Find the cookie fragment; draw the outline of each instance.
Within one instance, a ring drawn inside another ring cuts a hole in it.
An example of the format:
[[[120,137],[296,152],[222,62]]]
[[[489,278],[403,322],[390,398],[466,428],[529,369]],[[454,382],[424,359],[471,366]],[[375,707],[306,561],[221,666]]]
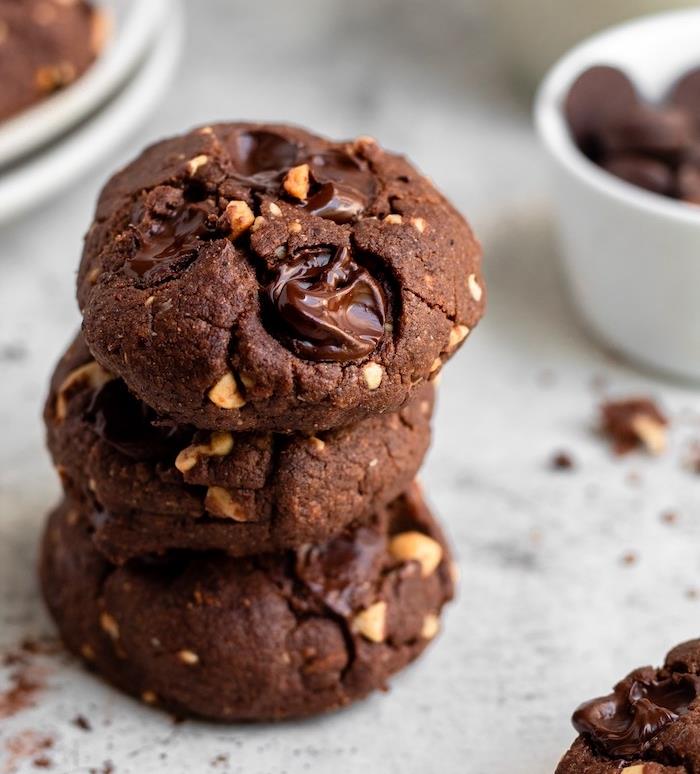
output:
[[[667,429],[670,422],[651,399],[640,397],[605,402],[601,407],[601,429],[610,439],[616,454],[623,455],[640,446],[644,447],[650,454],[657,455],[664,452],[667,442]]]

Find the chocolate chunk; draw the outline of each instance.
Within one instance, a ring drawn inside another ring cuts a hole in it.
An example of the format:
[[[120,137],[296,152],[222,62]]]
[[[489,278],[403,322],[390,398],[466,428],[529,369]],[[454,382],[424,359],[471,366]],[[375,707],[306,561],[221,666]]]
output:
[[[673,673],[669,677],[660,680],[651,678],[648,670],[640,670],[619,683],[612,694],[585,703],[579,707],[573,715],[572,722],[576,730],[587,737],[607,755],[622,758],[635,758],[642,754],[649,746],[652,739],[665,727],[687,712],[690,705],[700,693],[700,679],[696,675]]]
[[[245,185],[260,192],[275,193],[279,188],[284,172],[295,165],[302,156],[303,150],[300,145],[273,131],[260,129],[239,132],[234,135],[233,147],[231,147],[232,157],[239,171],[237,178]]]
[[[310,196],[304,208],[309,212],[339,223],[350,222],[360,216],[376,193],[374,178],[366,162],[348,153],[336,150],[314,155],[311,160],[310,167],[314,181],[320,184],[320,188]]]
[[[669,421],[649,398],[634,398],[624,400],[606,402],[601,407],[601,423],[603,432],[609,436],[613,443],[615,452],[620,455],[624,454],[643,444],[652,453],[660,453],[665,448],[666,430]]]
[[[668,98],[668,102],[684,110],[694,122],[696,129],[700,130],[700,67],[687,73],[678,80],[674,85],[671,90]]]
[[[674,175],[670,166],[665,162],[639,154],[627,153],[622,153],[603,160],[601,165],[604,169],[619,178],[644,189],[661,194],[670,194],[675,184]]]
[[[299,157],[300,150],[297,144],[278,134],[265,130],[252,130],[237,134],[237,159],[240,170],[246,177],[251,177],[261,172],[280,171],[287,169],[295,165]]]
[[[585,71],[573,84],[566,98],[564,110],[569,126],[578,145],[588,153],[594,155],[599,139],[600,131],[635,109],[639,103],[636,90],[629,78],[619,69],[607,66],[596,66]]]
[[[180,210],[172,217],[162,220],[153,219],[148,227],[137,227],[136,232],[139,246],[125,264],[126,273],[137,278],[155,281],[163,278],[175,268],[183,268],[196,253],[199,243],[204,237],[212,235],[214,227],[210,224],[210,211],[203,205],[192,205]]]
[[[303,250],[278,269],[276,277],[268,287],[267,294],[290,348],[300,356],[310,360],[346,362],[364,357],[375,349],[385,334],[386,302],[381,286],[364,267],[357,264],[348,248],[315,247]]]
[[[660,109],[644,106],[639,106],[625,115],[615,116],[609,124],[601,127],[599,137],[604,148],[608,153],[629,152],[640,152],[667,158],[678,157],[684,149],[690,145],[692,138],[692,127],[690,119],[687,114],[680,110],[672,108]]]
[[[312,195],[307,202],[304,209],[312,214],[331,220],[337,223],[346,223],[355,220],[365,209],[365,200],[352,188],[336,182],[330,182],[322,185],[316,194]]]
[[[156,424],[157,416],[151,409],[131,395],[122,380],[111,380],[101,387],[95,394],[87,411],[88,420],[93,424],[96,434],[112,447],[132,459],[141,460],[153,459],[162,456],[174,456],[182,445],[183,430],[166,424],[161,426]]]
[[[365,160],[359,158],[353,154],[336,149],[330,149],[325,152],[313,155],[310,164],[311,170],[315,179],[322,183],[330,181],[347,185],[369,200],[374,196],[376,187],[374,177]]]
[[[677,175],[677,186],[679,198],[689,203],[700,204],[700,163],[696,161],[684,163],[679,167]]]
[[[364,578],[372,575],[381,566],[385,545],[373,530],[361,526],[351,538],[345,533],[329,543],[312,546],[298,553],[296,561],[296,575],[307,585],[311,591],[323,598],[330,609],[341,615],[346,615],[356,606],[353,593]]]

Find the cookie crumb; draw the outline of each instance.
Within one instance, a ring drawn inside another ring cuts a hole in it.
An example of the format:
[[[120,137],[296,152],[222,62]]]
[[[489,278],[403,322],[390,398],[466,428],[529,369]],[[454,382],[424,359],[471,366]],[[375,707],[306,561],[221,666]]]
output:
[[[632,470],[627,473],[625,477],[625,481],[628,486],[633,487],[637,487],[641,486],[642,482],[642,478],[640,474],[636,471]]]
[[[79,714],[71,721],[73,725],[82,730],[88,732],[92,730],[92,727],[88,719],[83,716]]]
[[[696,440],[690,441],[684,462],[684,466],[692,473],[700,475],[700,440],[694,439]]]
[[[667,511],[662,513],[660,517],[662,522],[669,525],[675,525],[678,521],[678,514],[673,511]]]
[[[26,348],[22,344],[16,343],[9,343],[0,346],[0,361],[11,362],[19,362],[25,359],[28,353]]]
[[[615,454],[623,455],[641,446],[651,454],[660,455],[666,448],[668,420],[658,407],[651,399],[641,397],[604,402],[600,407],[602,432],[611,440]]]
[[[558,451],[553,454],[551,458],[549,467],[553,470],[571,470],[576,467],[575,462],[571,455],[565,451]]]
[[[0,665],[10,671],[3,680],[5,686],[0,692],[0,719],[9,718],[25,710],[35,706],[38,695],[45,688],[47,673],[46,665],[37,662],[35,657],[40,656],[50,655],[56,652],[54,645],[51,641],[26,639],[18,645],[4,652],[0,658]]]
[[[632,551],[624,553],[621,559],[622,564],[628,566],[632,566],[638,562],[638,555]]]

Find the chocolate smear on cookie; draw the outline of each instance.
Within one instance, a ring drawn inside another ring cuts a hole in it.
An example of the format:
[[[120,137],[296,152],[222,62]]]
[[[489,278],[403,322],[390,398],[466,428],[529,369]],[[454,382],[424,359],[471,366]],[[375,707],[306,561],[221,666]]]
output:
[[[691,674],[672,673],[670,677],[659,680],[643,675],[646,670],[639,670],[617,684],[613,693],[582,704],[573,715],[572,722],[575,728],[609,756],[623,758],[636,758],[647,750],[655,736],[665,727],[686,713],[700,692],[700,678]]]
[[[126,273],[139,279],[150,281],[157,281],[164,278],[174,269],[184,268],[188,260],[194,256],[202,239],[213,234],[213,229],[210,223],[211,213],[208,208],[202,205],[191,205],[182,209],[171,218],[153,221],[148,228],[137,227],[138,248],[125,264]]]
[[[305,249],[295,255],[289,263],[282,264],[267,289],[267,295],[285,339],[293,352],[309,360],[345,362],[362,358],[374,350],[383,338],[385,330],[386,302],[382,287],[367,270],[356,262],[348,248],[315,247]]]
[[[121,380],[113,379],[96,391],[86,412],[87,417],[93,424],[96,433],[107,443],[118,451],[135,460],[145,460],[175,454],[184,441],[181,429],[159,420],[154,411],[133,396]]]

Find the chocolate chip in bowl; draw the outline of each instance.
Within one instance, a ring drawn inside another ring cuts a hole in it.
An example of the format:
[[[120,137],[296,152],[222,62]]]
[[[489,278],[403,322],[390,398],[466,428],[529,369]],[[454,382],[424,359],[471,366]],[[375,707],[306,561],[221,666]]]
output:
[[[617,177],[647,190],[691,203],[700,203],[700,120],[700,68],[683,75],[657,105],[643,99],[630,78],[621,69],[598,65],[587,69],[575,80],[566,97],[564,111],[571,133],[579,148],[589,159]]]

